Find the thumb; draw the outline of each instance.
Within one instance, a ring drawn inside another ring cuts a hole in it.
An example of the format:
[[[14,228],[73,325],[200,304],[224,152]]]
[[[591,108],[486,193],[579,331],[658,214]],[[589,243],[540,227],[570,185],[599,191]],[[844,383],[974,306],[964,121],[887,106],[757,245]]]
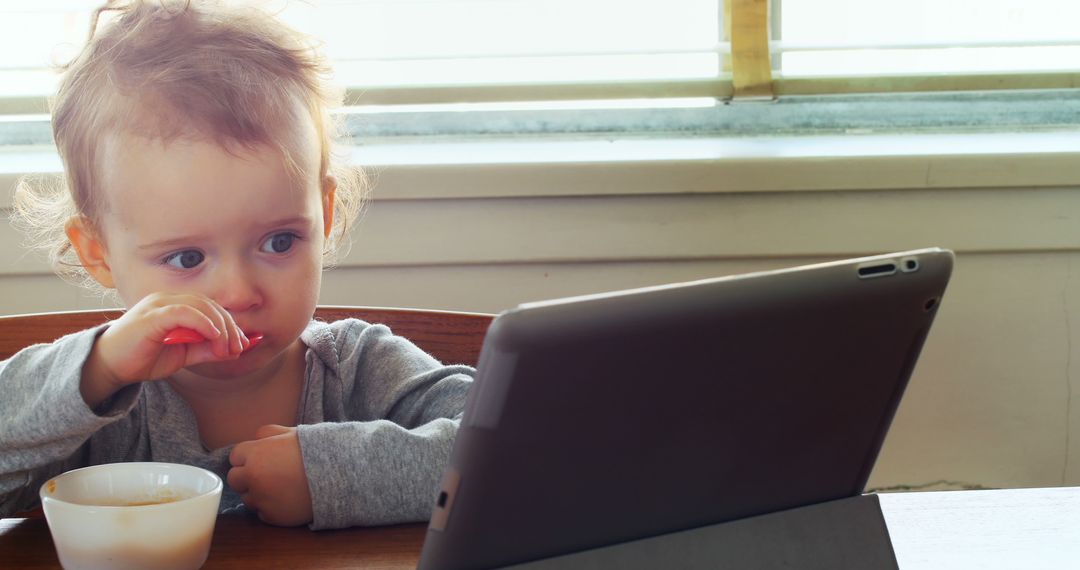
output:
[[[289,432],[292,428],[275,424],[268,424],[259,427],[255,433],[255,439],[262,439],[278,435]]]

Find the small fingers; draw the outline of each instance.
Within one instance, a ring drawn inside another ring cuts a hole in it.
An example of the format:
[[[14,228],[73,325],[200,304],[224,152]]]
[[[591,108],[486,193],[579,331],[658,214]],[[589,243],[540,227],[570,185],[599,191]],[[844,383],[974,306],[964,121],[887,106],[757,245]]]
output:
[[[203,334],[203,329],[191,327],[204,336],[209,343],[208,347],[213,355],[217,358],[226,358],[238,356],[244,349],[246,340],[231,314],[218,303],[212,299],[199,295],[190,294],[176,296],[168,300],[170,304],[162,308],[167,310],[181,312],[186,308],[200,314],[213,325],[210,334]]]
[[[249,451],[250,445],[248,442],[242,442],[235,445],[229,455],[230,466],[237,467],[246,465],[247,455]]]
[[[240,495],[241,501],[247,509],[251,511],[264,523],[274,525],[279,525],[281,524],[276,515],[271,515],[268,510],[273,511],[273,505],[268,505],[263,503],[256,497],[254,492],[245,492]]]
[[[236,335],[235,331],[236,327],[231,315],[219,304],[208,298],[200,296],[192,296],[192,302],[197,303],[201,310],[213,319],[223,333],[212,342],[213,353],[219,357],[224,358],[233,355],[232,345]]]
[[[203,341],[195,335],[177,337],[177,328],[186,328],[196,332],[206,340],[208,352],[218,359],[225,359],[238,356],[252,344],[234,319],[230,312],[213,299],[201,294],[186,294],[152,293],[143,299],[130,312],[133,317],[138,314],[152,318],[155,326],[154,336],[157,342],[165,342],[169,336],[169,344],[199,344]]]
[[[244,468],[242,467],[234,467],[227,473],[226,481],[230,488],[242,495],[242,500],[244,495],[249,493],[250,488],[250,484]]]
[[[255,438],[260,439],[288,433],[292,428],[274,424],[259,426],[255,433]]]
[[[192,327],[206,338],[211,353],[217,358],[226,358],[234,354],[231,345],[236,336],[235,330],[236,326],[230,314],[217,303],[205,296],[193,294],[182,294],[162,299],[169,304],[163,306],[162,310],[178,314],[189,311],[198,313],[213,324],[214,334],[204,334],[202,329]]]
[[[244,333],[237,324],[233,318],[230,312],[217,302],[212,300],[208,299],[209,303],[213,306],[216,311],[222,316],[227,337],[222,344],[223,349],[227,355],[238,355],[244,351],[250,343]]]
[[[206,314],[197,308],[184,304],[175,304],[162,307],[157,310],[159,322],[156,327],[159,341],[164,341],[166,336],[179,328],[189,329],[208,339],[214,339],[221,335],[222,329],[212,316]]]
[[[262,513],[259,509],[255,500],[251,492],[245,492],[240,494],[240,498],[242,503],[250,510],[254,512],[260,519],[265,521]]]

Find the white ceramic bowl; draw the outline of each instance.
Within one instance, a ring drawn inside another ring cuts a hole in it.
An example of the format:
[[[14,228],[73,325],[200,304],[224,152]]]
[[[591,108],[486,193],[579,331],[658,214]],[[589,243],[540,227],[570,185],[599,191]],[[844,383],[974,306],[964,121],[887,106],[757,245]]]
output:
[[[41,502],[61,564],[66,568],[156,568],[181,569],[200,568],[208,554],[223,486],[220,478],[210,471],[187,465],[148,462],[106,464],[69,471],[46,482],[40,489]]]

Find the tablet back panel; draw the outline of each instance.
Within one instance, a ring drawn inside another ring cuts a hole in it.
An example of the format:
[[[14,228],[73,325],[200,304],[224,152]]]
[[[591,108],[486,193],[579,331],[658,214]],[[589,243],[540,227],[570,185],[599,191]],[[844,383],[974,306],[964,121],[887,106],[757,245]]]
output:
[[[953,253],[932,249],[663,287],[527,305],[502,314],[494,321],[485,340],[478,371],[424,545],[420,568],[473,568],[502,566],[859,494],[864,487],[932,321],[951,272]]]

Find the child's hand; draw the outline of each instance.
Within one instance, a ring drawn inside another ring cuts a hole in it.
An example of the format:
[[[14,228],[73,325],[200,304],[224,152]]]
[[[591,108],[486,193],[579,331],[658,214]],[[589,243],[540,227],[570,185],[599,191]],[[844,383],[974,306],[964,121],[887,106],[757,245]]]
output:
[[[96,341],[85,367],[81,390],[88,405],[93,408],[110,395],[128,384],[166,377],[185,367],[205,362],[237,358],[250,343],[227,310],[209,298],[199,295],[154,293],[142,299],[107,328]],[[202,343],[166,345],[162,342],[166,334],[178,327],[185,327],[196,331],[209,340]]]
[[[312,522],[313,512],[308,482],[304,468],[296,428],[276,425],[264,425],[257,430],[255,440],[242,442],[236,445],[229,456],[232,467],[227,476],[227,483],[240,495],[244,504],[257,513],[260,519],[267,523],[282,526],[295,526]]]

